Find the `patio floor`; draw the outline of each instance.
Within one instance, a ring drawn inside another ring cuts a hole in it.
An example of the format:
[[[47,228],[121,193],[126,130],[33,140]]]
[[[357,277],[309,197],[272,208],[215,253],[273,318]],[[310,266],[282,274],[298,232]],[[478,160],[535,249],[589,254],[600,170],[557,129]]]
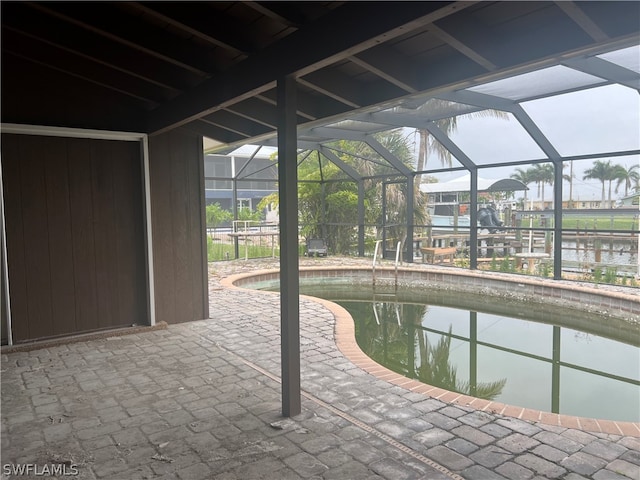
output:
[[[276,266],[274,260],[218,263],[210,265],[210,319],[134,333],[58,344],[25,351],[2,351],[2,478],[32,478],[54,468],[82,479],[360,479],[567,479],[621,480],[640,479],[640,435],[619,435],[560,427],[453,405],[381,380],[354,365],[337,349],[334,339],[334,318],[330,310],[312,300],[301,299],[302,414],[289,420],[281,416],[280,375],[279,299],[277,295],[221,288],[218,280],[232,273]],[[345,264],[345,259],[302,259],[300,264],[333,261]],[[31,474],[17,477],[11,474],[22,467]]]

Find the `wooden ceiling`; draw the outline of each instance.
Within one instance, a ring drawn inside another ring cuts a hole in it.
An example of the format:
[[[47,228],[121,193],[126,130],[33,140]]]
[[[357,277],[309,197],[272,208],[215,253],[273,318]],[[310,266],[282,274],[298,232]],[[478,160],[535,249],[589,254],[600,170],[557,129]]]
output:
[[[382,1],[320,2],[2,2],[1,122],[140,132],[152,135],[183,126],[223,144],[237,145],[274,136],[276,128],[276,79],[289,75],[296,77],[298,86],[298,125],[316,126],[374,106],[389,105],[415,93],[446,90],[554,62],[563,56],[638,41],[640,26],[640,1],[537,2],[386,2]]]

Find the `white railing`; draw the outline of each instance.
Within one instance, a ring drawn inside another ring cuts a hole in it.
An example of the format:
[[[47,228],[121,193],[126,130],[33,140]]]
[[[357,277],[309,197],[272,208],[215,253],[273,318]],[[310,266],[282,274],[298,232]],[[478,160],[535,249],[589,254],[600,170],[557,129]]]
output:
[[[384,241],[378,239],[375,246],[372,267],[372,280],[374,287],[376,283],[376,268],[378,256],[378,252],[381,251],[380,247]],[[397,288],[398,278],[398,266],[401,261],[402,242],[398,241],[396,246],[395,265],[395,271],[394,275],[395,285]],[[384,256],[384,245],[382,251],[382,259]]]

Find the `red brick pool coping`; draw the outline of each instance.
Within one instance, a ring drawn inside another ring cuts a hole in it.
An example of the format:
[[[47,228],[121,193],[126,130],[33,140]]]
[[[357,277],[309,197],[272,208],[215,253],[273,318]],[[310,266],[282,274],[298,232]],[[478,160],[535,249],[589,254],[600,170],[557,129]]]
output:
[[[346,309],[328,300],[301,294],[301,297],[320,304],[332,312],[335,319],[335,342],[341,353],[358,367],[379,379],[409,390],[444,402],[473,408],[480,411],[518,418],[523,420],[585,431],[627,436],[640,437],[640,422],[624,422],[558,414],[491,401],[453,392],[417,381],[401,375],[379,364],[366,355],[357,344],[355,336],[355,325],[352,317]],[[267,274],[274,274],[273,269],[228,276],[220,281],[222,287],[244,289],[234,284],[239,280]],[[273,294],[273,292],[258,292],[268,294]]]

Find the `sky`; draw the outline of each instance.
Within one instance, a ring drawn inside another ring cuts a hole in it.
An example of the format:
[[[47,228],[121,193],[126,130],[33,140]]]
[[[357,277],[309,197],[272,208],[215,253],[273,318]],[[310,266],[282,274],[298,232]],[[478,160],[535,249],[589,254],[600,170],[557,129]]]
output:
[[[562,157],[603,153],[599,159],[621,165],[627,168],[633,165],[640,165],[640,156],[634,155],[621,157],[607,156],[606,152],[640,150],[640,96],[637,90],[618,85],[609,85],[523,103],[523,108]],[[456,131],[451,136],[452,140],[478,165],[504,161],[536,160],[546,158],[545,154],[515,118],[509,114],[509,118],[459,117]],[[594,159],[573,161],[573,199],[601,199],[602,182],[595,180],[583,180],[585,170],[591,167]],[[502,178],[510,176],[516,167],[480,169],[479,176],[486,178]],[[454,172],[437,176],[441,182],[461,176],[462,172]],[[430,156],[427,161],[427,168],[437,168],[440,164],[438,157]],[[564,183],[564,197],[568,200],[569,192],[568,181]],[[538,199],[536,189],[530,185],[534,199]],[[618,195],[612,194],[613,198],[618,198],[624,194],[622,187]],[[549,198],[550,186],[546,187],[545,198]],[[569,175],[569,166],[564,172]]]
[[[562,157],[604,153],[599,159],[621,165],[626,168],[640,164],[640,155],[618,157],[603,155],[608,152],[640,150],[640,95],[637,90],[617,85],[608,85],[595,88],[523,103],[522,107]],[[503,161],[507,162],[544,159],[546,155],[513,116],[508,114],[506,118],[458,116],[457,128],[450,137],[474,162],[480,165]],[[591,167],[594,159],[573,161],[573,200],[601,200],[602,184],[599,180],[583,180],[585,170]],[[496,179],[508,177],[515,172],[515,166],[495,168],[482,168],[479,173],[479,177]],[[417,157],[418,136],[414,134],[415,130],[406,128],[406,135]],[[434,153],[427,157],[427,169],[438,169],[443,165]],[[459,171],[436,175],[439,181],[447,181],[462,176],[466,173]],[[540,199],[534,184],[530,186],[529,198]],[[239,150],[251,155],[257,147],[247,146]],[[566,181],[563,188],[564,199],[569,199],[569,185]],[[622,187],[618,193],[612,192],[613,199],[622,198],[624,191]],[[551,186],[545,186],[545,199],[550,198]],[[264,151],[272,152],[276,149],[264,147]],[[566,167],[565,174],[569,175],[570,167]]]

